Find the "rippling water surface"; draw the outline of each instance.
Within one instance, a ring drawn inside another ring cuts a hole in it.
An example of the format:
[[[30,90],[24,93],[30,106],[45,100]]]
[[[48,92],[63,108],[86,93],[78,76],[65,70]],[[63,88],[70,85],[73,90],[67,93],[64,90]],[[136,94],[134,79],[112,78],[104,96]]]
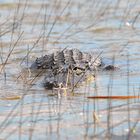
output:
[[[19,1],[13,0],[0,0],[0,139],[6,139],[10,140],[21,139],[104,139],[139,139],[140,126],[139,121],[140,116],[139,111],[139,99],[121,100],[93,100],[87,99],[88,96],[119,95],[139,95],[140,83],[140,49],[139,45],[140,25],[140,18],[139,14],[140,0],[128,1],[130,0],[76,0],[78,1],[70,0],[36,0],[32,1],[28,0]],[[82,51],[93,52],[98,55],[101,51],[106,64],[109,59],[120,69],[113,72],[104,72],[102,71],[96,72],[96,78],[91,82],[85,84],[73,93],[68,92],[61,97],[51,96],[53,91],[48,91],[43,88],[41,83],[44,75],[34,79],[34,77],[28,68],[36,58],[45,54],[65,47],[72,48],[77,48]]]

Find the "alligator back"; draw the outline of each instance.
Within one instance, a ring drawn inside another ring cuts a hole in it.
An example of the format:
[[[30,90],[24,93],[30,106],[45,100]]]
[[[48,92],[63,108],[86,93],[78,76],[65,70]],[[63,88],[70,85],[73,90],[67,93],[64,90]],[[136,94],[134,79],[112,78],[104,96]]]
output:
[[[30,68],[35,70],[38,69],[46,69],[46,75],[44,79],[44,86],[46,89],[50,89],[66,86],[64,87],[68,86],[73,88],[74,87],[78,84],[77,83],[84,81],[84,79],[86,79],[88,73],[93,76],[93,72],[99,68],[101,68],[104,70],[114,70],[117,68],[112,65],[104,65],[104,64],[101,58],[96,56],[91,53],[85,52],[81,52],[80,50],[76,49],[64,49],[66,50],[58,51],[57,51],[51,54],[46,55],[36,59],[34,63],[32,64]]]
[[[96,58],[94,55],[93,57],[90,53],[84,52],[79,51],[81,50],[75,49],[65,49],[67,50],[59,51],[55,52],[49,55],[46,55],[42,57],[36,59],[36,61],[32,64],[30,68],[33,69],[51,69],[55,68],[59,69],[59,68],[72,66],[73,67],[77,67],[82,69],[86,69],[88,67],[92,69],[93,70],[100,66],[101,66],[102,62],[101,63],[101,58]]]

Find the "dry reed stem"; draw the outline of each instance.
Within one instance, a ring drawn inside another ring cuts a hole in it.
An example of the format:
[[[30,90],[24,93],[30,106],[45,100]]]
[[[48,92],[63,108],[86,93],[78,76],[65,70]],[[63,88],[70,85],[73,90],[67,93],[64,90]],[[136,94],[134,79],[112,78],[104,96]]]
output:
[[[115,96],[111,95],[113,96],[90,96],[86,98],[93,99],[118,99],[120,100],[123,99],[121,100],[128,99],[140,98],[140,96]]]

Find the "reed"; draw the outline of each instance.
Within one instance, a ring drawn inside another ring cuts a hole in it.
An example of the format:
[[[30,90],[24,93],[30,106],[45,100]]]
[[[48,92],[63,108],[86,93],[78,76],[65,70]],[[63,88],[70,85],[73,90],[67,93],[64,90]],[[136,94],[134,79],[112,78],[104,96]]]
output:
[[[137,80],[132,74],[139,74],[139,67],[137,72],[135,72],[135,67],[138,63],[134,64],[139,58],[139,49],[133,53],[134,47],[138,46],[139,31],[138,27],[139,23],[139,17],[140,13],[137,9],[138,1],[118,0],[116,2],[108,0],[105,2],[102,0],[83,1],[65,0],[40,1],[32,2],[28,0],[14,2],[16,3],[0,5],[2,9],[7,9],[8,14],[3,18],[4,15],[1,15],[0,28],[0,92],[0,139],[39,139],[67,139],[109,139],[118,138],[117,132],[121,132],[120,137],[129,140],[133,139],[138,133],[140,112],[139,107],[140,88],[139,83],[133,81]],[[55,48],[65,48],[61,51],[65,50],[66,46],[70,48],[79,48],[83,50],[89,47],[98,52],[95,61],[98,57],[103,55],[108,57],[112,56],[112,65],[123,59],[123,64],[120,64],[120,70],[111,72],[95,71],[94,81],[86,82],[77,88],[82,76],[76,84],[72,86],[72,91],[68,89],[68,81],[72,74],[68,72],[67,77],[66,87],[56,89],[49,91],[43,89],[40,83],[40,79],[45,75],[45,70],[38,72],[33,76],[29,68],[31,61],[37,56],[43,55],[51,51]],[[27,65],[27,75],[23,75],[22,68]],[[8,8],[13,8],[10,12]],[[114,44],[118,44],[116,49]],[[14,68],[15,65],[20,68]],[[15,77],[15,71],[18,71]]]

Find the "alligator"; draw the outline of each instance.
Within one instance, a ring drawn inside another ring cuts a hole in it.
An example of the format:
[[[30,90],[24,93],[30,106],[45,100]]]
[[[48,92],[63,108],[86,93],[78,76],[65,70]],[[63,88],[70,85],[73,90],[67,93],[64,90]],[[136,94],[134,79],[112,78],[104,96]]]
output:
[[[116,70],[116,68],[114,65],[110,64],[106,65],[103,61],[101,57],[100,58],[101,53],[95,57],[95,55],[91,55],[93,54],[88,52],[83,52],[78,49],[62,49],[64,50],[53,52],[55,53],[48,54],[36,59],[35,61],[30,67],[31,70],[38,70],[36,69],[42,70],[46,69],[46,76],[45,76],[43,84],[46,89],[60,88],[65,87],[69,87],[72,89],[85,80],[89,75],[95,77],[94,72],[100,69],[101,69],[105,71]]]

